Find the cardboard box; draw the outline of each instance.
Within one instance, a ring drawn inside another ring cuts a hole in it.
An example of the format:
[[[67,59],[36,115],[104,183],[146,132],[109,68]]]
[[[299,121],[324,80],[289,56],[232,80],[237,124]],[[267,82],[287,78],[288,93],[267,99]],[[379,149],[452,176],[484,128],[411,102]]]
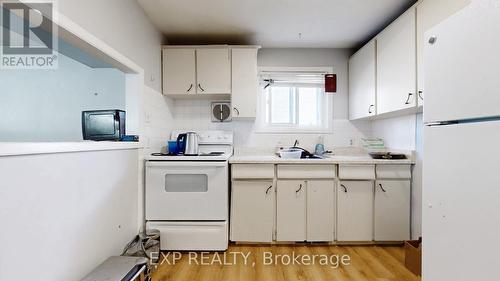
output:
[[[422,240],[421,238],[418,240],[405,241],[405,264],[406,268],[416,275],[421,276],[422,259],[421,252],[422,251],[421,244]]]

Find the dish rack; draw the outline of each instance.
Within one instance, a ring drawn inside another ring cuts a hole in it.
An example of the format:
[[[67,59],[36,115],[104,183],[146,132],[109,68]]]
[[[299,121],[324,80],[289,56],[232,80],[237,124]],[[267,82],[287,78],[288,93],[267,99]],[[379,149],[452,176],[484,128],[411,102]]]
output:
[[[385,143],[383,139],[379,138],[370,139],[362,138],[361,140],[361,144],[363,148],[369,152],[377,152],[384,151],[386,150]]]

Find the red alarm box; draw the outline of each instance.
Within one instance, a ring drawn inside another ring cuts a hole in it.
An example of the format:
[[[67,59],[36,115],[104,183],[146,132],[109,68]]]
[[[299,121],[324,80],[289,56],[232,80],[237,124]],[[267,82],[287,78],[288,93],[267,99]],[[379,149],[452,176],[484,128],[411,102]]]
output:
[[[335,74],[325,74],[325,92],[328,93],[336,93],[337,91],[337,75]]]

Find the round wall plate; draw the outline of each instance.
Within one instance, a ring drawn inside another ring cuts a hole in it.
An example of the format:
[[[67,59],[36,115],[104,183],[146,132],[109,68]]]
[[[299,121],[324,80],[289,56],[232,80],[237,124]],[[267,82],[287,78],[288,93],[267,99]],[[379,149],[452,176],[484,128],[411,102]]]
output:
[[[231,121],[231,109],[230,102],[213,102],[211,105],[212,119],[211,117],[212,122],[227,122]]]

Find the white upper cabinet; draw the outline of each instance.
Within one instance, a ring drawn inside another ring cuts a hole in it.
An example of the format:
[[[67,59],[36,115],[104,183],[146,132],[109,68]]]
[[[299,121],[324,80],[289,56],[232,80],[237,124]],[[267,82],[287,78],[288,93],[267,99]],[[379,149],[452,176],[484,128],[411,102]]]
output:
[[[236,48],[231,50],[232,64],[232,97],[231,95],[233,110],[233,118],[256,118],[256,107],[258,92],[258,81],[257,58],[257,48]]]
[[[413,6],[397,19],[382,32],[377,37],[377,113],[380,114],[397,111],[403,109],[414,107],[417,105],[416,78],[416,10]]]
[[[189,49],[182,49],[163,49],[163,93],[166,95],[177,95],[192,94],[196,93],[196,64],[195,49],[187,48]]]
[[[349,119],[352,120],[368,117],[376,114],[376,40],[372,40],[351,57],[349,61]]]
[[[428,41],[425,37],[425,32],[427,31],[461,9],[470,4],[470,0],[421,0],[417,6],[417,82],[419,98],[418,99],[418,106],[423,105],[425,92],[424,87],[424,49],[425,45]]]
[[[163,94],[176,98],[189,96],[193,98],[200,97],[204,95],[215,97],[224,94],[224,99],[228,99],[228,95],[232,96],[233,118],[255,118],[258,89],[257,52],[260,46],[164,46],[162,52],[163,66]]]
[[[196,61],[197,65],[196,69],[197,81],[197,93],[202,94],[231,94],[231,69],[230,50],[227,48],[204,48],[196,50]]]

